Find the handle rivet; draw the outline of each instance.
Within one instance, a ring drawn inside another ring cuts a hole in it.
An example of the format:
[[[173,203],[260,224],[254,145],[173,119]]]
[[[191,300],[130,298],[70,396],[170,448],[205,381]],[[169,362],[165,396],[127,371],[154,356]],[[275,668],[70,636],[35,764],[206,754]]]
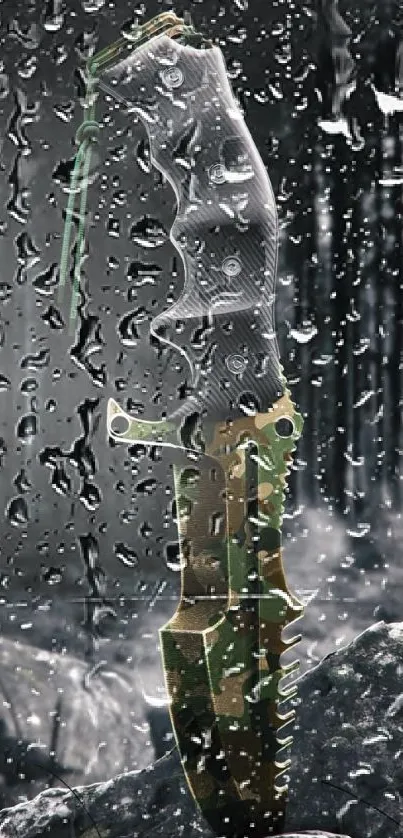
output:
[[[209,178],[211,183],[216,184],[221,184],[225,182],[226,178],[225,172],[226,172],[224,165],[220,163],[216,163],[209,168]]]
[[[283,416],[276,421],[275,428],[276,432],[278,436],[282,438],[286,438],[291,437],[295,429],[293,421],[289,417]]]
[[[164,84],[169,88],[176,88],[182,85],[184,78],[183,73],[180,68],[176,66],[166,68],[161,74],[161,77]]]
[[[111,425],[111,432],[117,436],[120,436],[126,433],[129,428],[129,424],[128,420],[126,416],[118,415],[112,416]]]
[[[241,263],[238,258],[234,257],[227,257],[222,264],[221,269],[226,276],[231,277],[237,276],[241,272],[242,268]]]
[[[227,357],[225,361],[226,365],[228,369],[231,373],[238,374],[244,371],[247,365],[247,361],[242,355],[234,354]]]

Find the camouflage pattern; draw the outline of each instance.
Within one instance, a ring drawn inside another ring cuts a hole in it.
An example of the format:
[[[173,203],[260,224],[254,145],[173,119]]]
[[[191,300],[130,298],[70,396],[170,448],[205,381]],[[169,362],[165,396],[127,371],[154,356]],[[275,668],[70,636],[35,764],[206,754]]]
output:
[[[172,723],[188,784],[206,819],[219,835],[240,836],[265,835],[282,830],[288,786],[278,783],[290,762],[281,757],[293,739],[283,735],[283,727],[294,719],[294,711],[279,713],[278,703],[295,694],[295,689],[281,690],[281,678],[298,668],[298,662],[281,666],[281,653],[297,644],[299,635],[287,643],[281,638],[284,627],[302,616],[303,606],[287,587],[282,562],[281,531],[286,479],[296,442],[302,430],[302,421],[287,392],[268,412],[215,424],[203,423],[205,449],[202,456],[179,445],[172,422],[146,422],[130,417],[111,399],[108,408],[108,432],[113,438],[131,444],[138,440],[172,446],[178,526],[182,564],[181,600],[173,618],[159,631]],[[278,435],[278,419],[290,419],[292,432],[288,437]],[[118,416],[125,429],[119,433],[114,430],[114,421]]]

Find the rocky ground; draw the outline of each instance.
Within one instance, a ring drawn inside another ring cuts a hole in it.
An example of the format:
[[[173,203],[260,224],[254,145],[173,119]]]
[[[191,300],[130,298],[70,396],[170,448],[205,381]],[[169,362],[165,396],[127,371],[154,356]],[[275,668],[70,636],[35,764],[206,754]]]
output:
[[[33,796],[50,784],[57,785],[60,777],[71,785],[91,784],[127,771],[140,770],[155,759],[155,748],[140,690],[130,668],[116,665],[112,669],[105,661],[92,668],[73,656],[53,653],[7,638],[2,638],[0,644],[0,778],[4,779],[0,787],[0,808]],[[160,720],[155,721],[161,749]]]
[[[295,727],[287,822],[288,838],[343,836],[350,838],[399,838],[402,832],[403,771],[401,757],[403,750],[403,624],[379,622],[353,640],[349,645],[329,655],[300,679],[298,697],[292,700],[297,709],[298,723]],[[0,814],[0,838],[38,838],[45,835],[49,838],[139,838],[147,833],[147,838],[166,838],[211,836],[186,786],[177,752],[173,749],[144,770],[121,773],[106,782],[47,789],[33,799],[3,810]],[[166,723],[166,710],[160,710],[161,731]],[[68,730],[68,736],[74,739],[74,727]]]

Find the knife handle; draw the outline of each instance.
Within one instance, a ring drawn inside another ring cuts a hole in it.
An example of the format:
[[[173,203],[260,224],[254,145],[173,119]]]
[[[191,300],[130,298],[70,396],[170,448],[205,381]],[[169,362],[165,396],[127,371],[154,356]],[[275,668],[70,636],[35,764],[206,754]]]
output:
[[[191,385],[186,397],[188,412],[203,411],[211,419],[217,420],[242,415],[250,408],[263,412],[285,393],[285,389],[274,326],[274,289],[277,263],[278,223],[274,195],[268,175],[229,83],[224,58],[219,47],[201,49],[181,44],[164,34],[154,38],[131,55],[100,74],[99,86],[118,99],[124,100],[143,122],[148,134],[152,162],[166,177],[174,189],[177,201],[177,214],[169,236],[183,261],[185,274],[184,288],[177,301],[152,321],[151,332],[163,342],[173,345],[185,358],[189,366]]]

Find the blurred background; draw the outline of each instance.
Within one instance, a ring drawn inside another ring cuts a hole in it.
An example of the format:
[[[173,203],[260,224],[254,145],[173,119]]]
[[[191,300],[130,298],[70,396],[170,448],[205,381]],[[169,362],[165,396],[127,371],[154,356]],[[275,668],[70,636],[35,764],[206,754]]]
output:
[[[128,412],[155,419],[179,404],[189,374],[180,355],[149,337],[149,321],[180,295],[184,280],[182,263],[169,238],[176,203],[172,188],[151,165],[145,127],[136,119],[100,96],[96,112],[102,127],[91,173],[87,207],[87,246],[75,334],[68,334],[70,291],[61,302],[57,291],[63,227],[76,151],[75,134],[83,118],[84,60],[119,37],[121,28],[168,10],[191,13],[194,26],[222,48],[232,86],[271,179],[277,201],[281,237],[276,309],[279,348],[293,399],[306,420],[289,481],[284,524],[284,562],[289,585],[306,605],[305,617],[299,622],[301,674],[377,620],[401,620],[403,587],[402,460],[403,320],[402,257],[403,113],[403,11],[399,0],[311,0],[307,4],[277,0],[233,0],[180,3],[77,0],[17,3],[3,0],[0,10],[2,53],[0,64],[0,470],[0,807],[21,800],[49,784],[95,782],[127,769],[140,770],[172,745],[157,630],[173,615],[180,596],[180,562],[173,508],[173,475],[168,453],[157,446],[116,446],[106,435],[106,405],[112,395]]]

